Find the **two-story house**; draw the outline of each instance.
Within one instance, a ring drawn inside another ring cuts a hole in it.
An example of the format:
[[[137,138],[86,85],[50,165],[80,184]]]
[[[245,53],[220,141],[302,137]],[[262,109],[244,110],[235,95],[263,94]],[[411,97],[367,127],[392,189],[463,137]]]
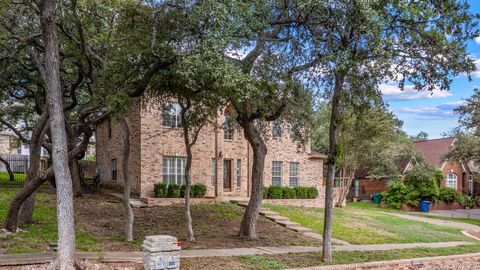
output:
[[[161,182],[183,184],[184,180],[186,156],[180,119],[180,107],[172,102],[167,109],[143,107],[140,101],[133,105],[127,120],[130,132],[130,156],[129,169],[133,192],[143,197],[153,197],[154,183]],[[232,128],[228,125],[224,125],[227,116],[221,112],[215,120],[216,125],[208,125],[203,128],[196,144],[193,148],[192,179],[194,183],[202,183],[207,185],[207,197],[238,196],[249,196],[251,187],[252,150],[240,129]],[[271,139],[267,140],[268,152],[265,163],[264,180],[265,186],[275,185],[288,186],[306,186],[318,188],[320,196],[324,195],[323,176],[323,162],[327,156],[311,151],[309,147],[304,150],[298,148],[296,143],[291,139],[287,128],[277,123],[271,129]],[[106,117],[99,121],[96,130],[96,159],[102,183],[123,185],[122,165],[123,133],[122,126]]]

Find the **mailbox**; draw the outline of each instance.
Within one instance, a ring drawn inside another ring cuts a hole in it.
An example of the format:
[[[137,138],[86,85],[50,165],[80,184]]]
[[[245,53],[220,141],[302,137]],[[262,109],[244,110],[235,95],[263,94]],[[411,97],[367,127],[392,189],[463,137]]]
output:
[[[176,238],[171,236],[165,235],[157,235],[155,236],[147,236],[143,243],[142,247],[144,252],[144,268],[148,270],[180,270],[180,253],[181,247],[179,243]]]

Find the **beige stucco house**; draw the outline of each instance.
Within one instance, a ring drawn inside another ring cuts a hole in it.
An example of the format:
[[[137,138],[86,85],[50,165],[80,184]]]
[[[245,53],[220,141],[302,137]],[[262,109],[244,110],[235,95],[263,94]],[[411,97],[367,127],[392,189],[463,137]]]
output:
[[[134,104],[127,119],[130,131],[130,157],[129,170],[131,174],[133,192],[143,197],[150,197],[154,195],[154,183],[163,182],[182,184],[184,180],[185,150],[182,131],[180,127],[180,118],[178,104],[171,103],[168,110],[153,108],[144,108],[139,102]],[[222,128],[217,128],[213,126],[222,127],[226,117],[220,113],[218,118],[214,120],[217,124],[204,127],[193,150],[192,177],[193,181],[205,184],[208,188],[207,197],[238,196],[249,196],[251,189],[252,150],[240,129]],[[323,175],[323,162],[327,156],[311,151],[309,146],[304,150],[298,149],[297,144],[290,138],[288,130],[281,128],[274,128],[272,132],[273,138],[267,141],[268,153],[266,157],[264,177],[266,186],[272,185],[317,187],[321,198],[324,194]],[[102,183],[117,185],[123,185],[122,164],[123,136],[121,125],[105,117],[99,121],[96,130],[96,160]]]

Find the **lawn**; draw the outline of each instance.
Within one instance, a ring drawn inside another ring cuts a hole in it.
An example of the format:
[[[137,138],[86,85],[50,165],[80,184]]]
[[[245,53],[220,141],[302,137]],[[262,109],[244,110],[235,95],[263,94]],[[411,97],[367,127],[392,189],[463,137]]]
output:
[[[248,270],[263,270],[318,266],[326,264],[321,261],[321,253],[315,252],[306,253],[273,255],[263,255],[236,257],[228,257],[202,258],[200,261],[198,258],[182,259],[181,263],[182,269],[190,270],[197,269],[207,269],[216,270],[225,269]],[[385,251],[357,251],[353,252],[339,251],[333,251],[334,264],[346,264],[366,262],[377,261],[439,256],[473,253],[480,252],[480,245],[473,245],[469,246],[463,246],[444,248],[421,248]]]
[[[425,223],[392,216],[382,212],[384,209],[372,206],[368,203],[351,203],[347,207],[334,209],[333,237],[339,239],[347,241],[353,244],[374,244],[395,243],[436,242],[459,241],[471,241],[471,239],[462,235],[459,229]],[[323,209],[295,207],[289,207],[273,205],[264,205],[267,207],[289,218],[293,221],[310,228],[319,233],[323,233]]]
[[[85,194],[82,198],[75,198],[75,212],[77,244],[77,249],[81,251],[139,251],[143,240],[148,235],[155,235],[164,234],[176,236],[181,242],[186,239],[184,216],[184,206],[172,206],[149,208],[135,208],[134,237],[135,241],[131,243],[125,242],[123,237],[124,211],[121,202],[115,197],[99,194]],[[236,236],[238,232],[244,209],[236,205],[225,203],[218,204],[193,206],[192,211],[194,229],[198,241],[192,246],[184,245],[184,248],[220,248],[266,246],[303,245],[319,245],[318,240],[306,237],[284,228],[265,218],[261,217],[258,223],[258,232],[261,238],[257,241],[243,241]],[[19,253],[48,251],[48,243],[55,241],[57,236],[55,198],[53,194],[41,193],[37,194],[37,202],[34,214],[35,224],[19,226],[27,231],[16,234],[11,234],[3,238],[0,232],[0,253]],[[0,190],[0,224],[4,221],[10,201],[18,190]]]
[[[18,186],[16,187],[22,186],[25,179],[26,175],[25,173],[14,173],[14,182],[10,181],[10,177],[8,173],[9,172],[0,172],[0,186]]]

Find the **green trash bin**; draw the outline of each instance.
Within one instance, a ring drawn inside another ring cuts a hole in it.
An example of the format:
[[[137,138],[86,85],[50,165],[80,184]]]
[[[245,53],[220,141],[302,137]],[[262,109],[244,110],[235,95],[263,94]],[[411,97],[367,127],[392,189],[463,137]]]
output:
[[[373,199],[373,203],[378,204],[382,203],[381,202],[381,194],[379,193],[375,193],[374,195],[373,193],[372,201]]]

